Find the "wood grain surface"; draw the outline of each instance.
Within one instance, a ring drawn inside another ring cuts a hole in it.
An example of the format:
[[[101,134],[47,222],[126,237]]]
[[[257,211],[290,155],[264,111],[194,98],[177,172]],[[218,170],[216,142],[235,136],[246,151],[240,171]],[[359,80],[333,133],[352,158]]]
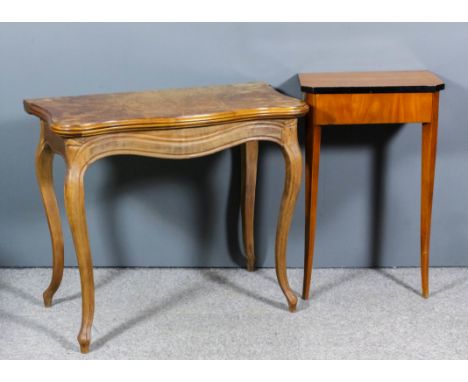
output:
[[[308,109],[307,105],[300,100],[281,94],[265,83],[240,84],[194,88],[161,90],[140,92],[103,94],[68,97],[32,99],[24,101],[24,107],[26,111],[46,121],[52,132],[65,137],[87,136],[117,132],[161,128],[176,128],[191,127],[245,120],[291,117],[292,118],[304,115]]]
[[[316,124],[323,125],[369,124],[415,123],[431,121],[432,93],[404,93],[360,94],[311,94],[306,94],[306,98],[315,96],[314,117]]]

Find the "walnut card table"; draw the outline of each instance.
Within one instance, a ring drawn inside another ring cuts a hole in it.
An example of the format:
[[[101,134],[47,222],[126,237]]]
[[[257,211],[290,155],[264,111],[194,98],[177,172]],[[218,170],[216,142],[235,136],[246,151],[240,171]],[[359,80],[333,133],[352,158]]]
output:
[[[299,78],[302,91],[306,93],[306,102],[310,107],[306,132],[306,213],[304,280],[303,285],[303,298],[308,299],[309,295],[312,267],[315,236],[316,214],[321,133],[322,126],[330,125],[422,123],[421,220],[421,257],[422,295],[427,298],[429,294],[428,280],[430,232],[437,138],[439,91],[444,89],[444,82],[429,71],[399,71],[395,72],[308,73],[300,74]]]
[[[173,159],[192,158],[214,153],[237,145],[242,145],[242,209],[243,233],[248,270],[254,270],[253,222],[258,148],[258,141],[265,140],[275,142],[281,147],[286,164],[285,183],[280,209],[276,236],[275,257],[276,272],[280,286],[287,300],[290,312],[295,310],[297,298],[288,284],[286,265],[286,247],[289,228],[301,180],[301,154],[297,139],[297,118],[305,114],[309,107],[301,101],[281,94],[265,83],[251,83],[212,87],[140,92],[24,100],[25,111],[41,119],[41,133],[36,158],[36,172],[51,235],[53,259],[52,280],[43,295],[45,305],[50,306],[54,295],[61,282],[64,264],[64,245],[58,205],[53,187],[52,162],[54,153],[63,156],[66,164],[66,173],[64,190],[66,210],[71,229],[79,268],[82,294],[82,324],[77,338],[83,353],[89,351],[94,310],[94,291],[93,268],[85,215],[84,184],[85,171],[91,163],[106,156],[127,154]]]

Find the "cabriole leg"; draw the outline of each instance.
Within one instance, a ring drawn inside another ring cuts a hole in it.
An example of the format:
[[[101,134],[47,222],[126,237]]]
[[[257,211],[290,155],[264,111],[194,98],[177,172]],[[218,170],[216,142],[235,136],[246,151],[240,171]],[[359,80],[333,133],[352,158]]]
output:
[[[59,209],[54,189],[53,180],[53,161],[54,153],[43,138],[43,132],[41,132],[41,139],[36,154],[36,174],[48,223],[52,243],[53,265],[51,281],[48,287],[43,294],[44,305],[47,307],[51,306],[53,296],[60,286],[63,274],[64,264],[64,244]]]
[[[297,301],[297,297],[291,289],[288,282],[287,273],[287,266],[286,255],[288,235],[301,182],[301,154],[297,139],[296,124],[294,127],[285,132],[286,137],[282,147],[285,164],[285,183],[281,203],[276,236],[275,261],[277,278],[281,288],[288,302],[289,310],[293,313],[296,309]]]
[[[79,268],[82,294],[82,321],[80,331],[78,335],[78,340],[82,354],[88,352],[91,339],[91,332],[94,313],[94,289],[93,268],[88,236],[85,211],[84,188],[83,180],[85,169],[72,164],[68,167],[65,183],[65,204],[69,221]]]

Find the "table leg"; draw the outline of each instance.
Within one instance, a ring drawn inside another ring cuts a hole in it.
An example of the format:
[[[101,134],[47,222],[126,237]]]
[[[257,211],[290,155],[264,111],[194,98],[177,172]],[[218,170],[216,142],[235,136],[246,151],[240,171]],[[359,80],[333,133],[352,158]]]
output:
[[[305,197],[305,248],[304,269],[303,292],[303,299],[308,299],[309,295],[311,279],[314,251],[316,224],[316,212],[318,188],[319,167],[321,135],[321,126],[310,123],[306,130],[306,173],[305,186],[306,190]]]
[[[59,287],[62,279],[64,266],[64,244],[59,209],[54,189],[53,180],[53,161],[54,153],[43,138],[41,132],[41,139],[36,154],[36,174],[48,223],[52,243],[53,265],[52,275],[50,283],[48,287],[43,294],[44,305],[47,307],[51,306],[53,296]]]
[[[254,238],[254,219],[255,197],[257,172],[258,152],[258,141],[251,141],[241,145],[242,167],[241,207],[244,245],[247,262],[247,271],[253,271],[255,267]]]
[[[83,179],[86,167],[70,163],[68,168],[65,183],[65,204],[72,234],[79,268],[82,294],[82,321],[80,331],[78,335],[78,340],[82,354],[88,352],[91,339],[91,332],[94,313],[94,291],[93,268],[87,229],[85,212],[84,189]]]
[[[423,297],[429,298],[429,265],[430,243],[430,236],[433,192],[434,184],[435,166],[437,139],[438,117],[438,106],[439,94],[434,92],[432,118],[431,122],[423,124],[422,131],[422,158],[421,181],[421,265],[422,293]]]
[[[275,264],[278,281],[283,292],[288,302],[289,309],[292,313],[296,310],[297,298],[289,285],[287,277],[287,268],[286,255],[288,234],[301,182],[301,153],[299,145],[297,141],[297,133],[295,128],[291,132],[289,138],[282,147],[285,164],[285,184],[281,202],[280,211],[277,229],[275,251]]]

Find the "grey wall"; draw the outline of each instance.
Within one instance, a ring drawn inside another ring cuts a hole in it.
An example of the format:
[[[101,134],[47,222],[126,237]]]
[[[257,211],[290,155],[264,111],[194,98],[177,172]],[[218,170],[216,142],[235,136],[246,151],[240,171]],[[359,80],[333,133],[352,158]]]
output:
[[[468,107],[468,24],[199,24],[0,24],[0,266],[45,266],[50,264],[50,241],[34,174],[34,154],[39,132],[38,120],[23,113],[22,98],[207,85],[260,80],[266,81],[294,96],[301,97],[296,75],[300,71],[334,71],[428,69],[436,72],[446,81],[447,89],[441,95],[439,140],[433,212],[432,265],[468,265],[468,125],[466,114]],[[140,266],[236,266],[242,263],[239,235],[239,149],[234,149],[208,157],[187,161],[160,160],[136,157],[113,157],[94,164],[86,176],[88,222],[95,265]],[[406,266],[419,264],[419,242],[420,127],[415,124],[391,128],[386,126],[329,128],[324,132],[321,164],[315,265],[319,267],[340,266]],[[260,266],[273,266],[275,226],[283,179],[282,158],[277,146],[261,143],[256,215],[256,248]],[[302,266],[304,197],[302,189],[291,231],[288,256],[290,266]],[[64,165],[59,157],[55,162],[55,179],[61,205]],[[76,265],[68,227],[66,227],[66,265]]]

